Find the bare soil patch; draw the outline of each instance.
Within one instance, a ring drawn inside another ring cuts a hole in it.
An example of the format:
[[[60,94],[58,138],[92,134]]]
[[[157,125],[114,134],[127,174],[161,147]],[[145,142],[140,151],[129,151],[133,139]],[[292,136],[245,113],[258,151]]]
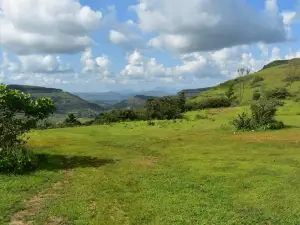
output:
[[[39,210],[43,207],[46,200],[50,198],[56,197],[58,195],[54,192],[56,191],[64,188],[63,184],[67,184],[69,182],[63,182],[63,183],[59,181],[59,182],[54,183],[50,188],[43,192],[33,197],[25,202],[25,207],[21,210],[13,214],[11,218],[10,225],[30,225],[34,224],[32,220],[31,219],[38,214]],[[65,221],[63,218],[51,217],[50,217],[48,222],[47,223],[47,224],[54,225],[58,225]],[[72,175],[72,171],[68,170],[64,171],[65,176],[64,181],[68,181]]]

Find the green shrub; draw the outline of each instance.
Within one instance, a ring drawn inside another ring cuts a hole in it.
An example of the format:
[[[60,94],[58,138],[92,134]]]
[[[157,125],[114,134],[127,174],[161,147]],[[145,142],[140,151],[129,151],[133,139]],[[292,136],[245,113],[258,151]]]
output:
[[[146,118],[144,110],[124,109],[122,110],[113,110],[109,112],[102,113],[94,120],[94,124],[107,124],[119,122],[132,121],[144,120]]]
[[[259,100],[261,96],[260,92],[256,90],[257,91],[254,91],[252,96],[252,100]]]
[[[254,77],[251,83],[251,87],[255,87],[258,86],[259,83],[265,80],[264,79],[262,76],[255,75],[257,76],[254,76]]]
[[[32,152],[28,151],[25,147],[20,145],[18,147],[17,145],[12,147],[7,147],[1,148],[0,155],[0,172],[3,173],[9,173],[22,174],[33,170],[38,166],[38,162],[37,158]]]
[[[269,99],[273,99],[271,98],[278,99],[285,99],[290,96],[291,96],[291,95],[286,88],[275,88],[275,89],[267,91],[266,93],[266,97]]]
[[[150,126],[155,126],[155,122],[150,120],[146,122],[148,123],[147,124]]]
[[[209,119],[208,115],[206,115],[196,114],[195,116],[195,120],[208,120]]]
[[[267,126],[266,129],[275,130],[283,129],[285,126],[283,122],[281,121],[272,121],[274,122],[270,122]]]
[[[229,107],[231,106],[231,102],[230,99],[223,97],[214,97],[210,98],[204,99],[198,103],[198,108],[201,109],[216,108]]]
[[[148,119],[165,120],[169,120],[182,118],[181,112],[185,111],[185,101],[184,103],[181,95],[178,97],[173,97],[169,96],[165,97],[157,98],[147,101],[147,103],[145,106],[146,113]]]
[[[232,103],[231,100],[226,97],[211,97],[203,99],[199,102],[188,102],[186,105],[186,110],[188,111],[203,110],[201,109],[217,108],[230,107]]]
[[[237,118],[233,120],[233,124],[237,131],[238,130],[249,130],[253,129],[253,123],[251,117],[249,117],[244,111],[242,114],[238,114],[238,117]]]
[[[238,117],[233,122],[234,127],[238,130],[250,130],[255,129],[259,130],[276,129],[280,129],[284,128],[284,126],[283,122],[276,121],[275,118],[278,106],[282,105],[281,102],[280,102],[273,100],[264,99],[260,99],[260,100],[253,102],[250,107],[251,111],[251,117],[246,114],[245,112],[240,115],[239,113]]]
[[[63,124],[66,126],[80,126],[81,124],[81,123],[76,117],[73,113],[69,113],[67,118],[64,120]]]

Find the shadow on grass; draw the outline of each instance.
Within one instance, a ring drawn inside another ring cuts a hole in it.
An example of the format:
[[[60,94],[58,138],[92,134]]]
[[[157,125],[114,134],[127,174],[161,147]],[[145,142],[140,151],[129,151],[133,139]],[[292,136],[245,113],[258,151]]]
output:
[[[93,157],[85,156],[70,156],[62,155],[42,154],[36,154],[38,161],[38,166],[35,170],[48,170],[52,171],[57,170],[61,170],[79,168],[97,168],[105,165],[110,164],[116,163],[116,160],[110,159],[102,159]]]

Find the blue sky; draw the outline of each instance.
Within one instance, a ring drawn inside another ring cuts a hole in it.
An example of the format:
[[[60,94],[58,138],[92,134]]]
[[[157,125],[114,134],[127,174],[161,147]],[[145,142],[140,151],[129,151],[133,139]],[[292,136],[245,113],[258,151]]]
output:
[[[226,1],[214,0],[191,0],[187,1],[177,0],[104,0],[100,1],[88,0],[26,0],[1,0],[0,8],[0,82],[63,88],[68,91],[99,92],[112,90],[119,91],[123,89],[142,90],[150,90],[156,87],[165,87],[176,89],[212,86],[236,76],[236,70],[241,67],[248,67],[253,73],[272,61],[300,57],[299,37],[300,33],[300,0],[230,0]]]

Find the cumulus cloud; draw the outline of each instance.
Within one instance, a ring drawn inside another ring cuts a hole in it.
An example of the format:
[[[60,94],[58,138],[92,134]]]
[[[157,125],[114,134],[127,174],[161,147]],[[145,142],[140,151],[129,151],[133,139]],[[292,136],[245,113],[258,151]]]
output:
[[[130,19],[124,22],[118,21],[117,16],[117,12],[114,6],[112,6],[108,8],[108,12],[104,13],[103,21],[102,25],[109,30],[108,36],[111,43],[118,45],[127,50],[132,50],[136,48],[140,48],[144,45],[144,41],[139,29],[137,25],[134,21]]]
[[[115,44],[120,44],[125,43],[129,40],[128,39],[125,34],[124,34],[120,32],[115,30],[111,30],[109,34],[109,38],[111,42]]]
[[[44,56],[40,55],[30,55],[26,56],[20,56],[18,57],[22,65],[22,71],[24,72],[39,73],[65,73],[72,72],[72,70],[71,66],[62,62],[59,56],[53,57],[55,56],[49,55]]]
[[[287,37],[282,15],[279,12],[276,0],[267,0],[266,3],[265,11],[261,12],[253,8],[244,0],[231,0],[227,1],[211,0],[192,0],[188,1],[174,0],[139,0],[139,3],[134,8],[139,19],[139,27],[145,32],[150,32],[158,35],[150,40],[148,44],[153,47],[160,48],[166,48],[179,53],[188,53],[202,51],[209,51],[221,49],[238,45],[249,44],[258,42],[271,43],[285,41]]]
[[[46,73],[44,74],[53,73],[66,73],[71,72],[73,71],[70,65],[66,64],[62,62],[59,56],[47,55],[46,56],[40,55],[35,55],[19,56],[14,60],[10,59],[7,53],[5,51],[2,55],[2,63],[0,63],[0,68],[11,73]]]
[[[2,63],[0,63],[0,68],[4,69],[10,72],[16,72],[20,71],[20,65],[18,63],[14,62],[11,61],[8,56],[7,53],[4,52],[2,55]]]
[[[150,80],[156,78],[156,79],[161,78],[168,78],[166,77],[172,78],[171,75],[171,71],[169,68],[165,68],[162,64],[158,63],[156,59],[154,58],[148,58],[143,55],[140,51],[136,50],[127,56],[127,60],[128,64],[125,67],[120,73],[123,78],[135,80]]]
[[[0,17],[0,44],[4,49],[21,55],[34,54],[71,53],[79,52],[92,45],[94,41],[89,37],[90,33],[99,27],[102,16],[101,12],[92,10],[90,7],[82,6],[78,0],[62,0],[58,1],[40,0],[0,0],[0,6],[1,10]]]
[[[82,54],[81,59],[82,67],[83,65],[82,73],[86,75],[91,75],[85,77],[85,80],[87,80],[87,82],[100,81],[104,83],[108,83],[111,84],[116,83],[115,76],[115,74],[110,71],[111,62],[110,62],[109,58],[105,55],[103,55],[99,57],[93,57],[92,49],[88,48]]]

